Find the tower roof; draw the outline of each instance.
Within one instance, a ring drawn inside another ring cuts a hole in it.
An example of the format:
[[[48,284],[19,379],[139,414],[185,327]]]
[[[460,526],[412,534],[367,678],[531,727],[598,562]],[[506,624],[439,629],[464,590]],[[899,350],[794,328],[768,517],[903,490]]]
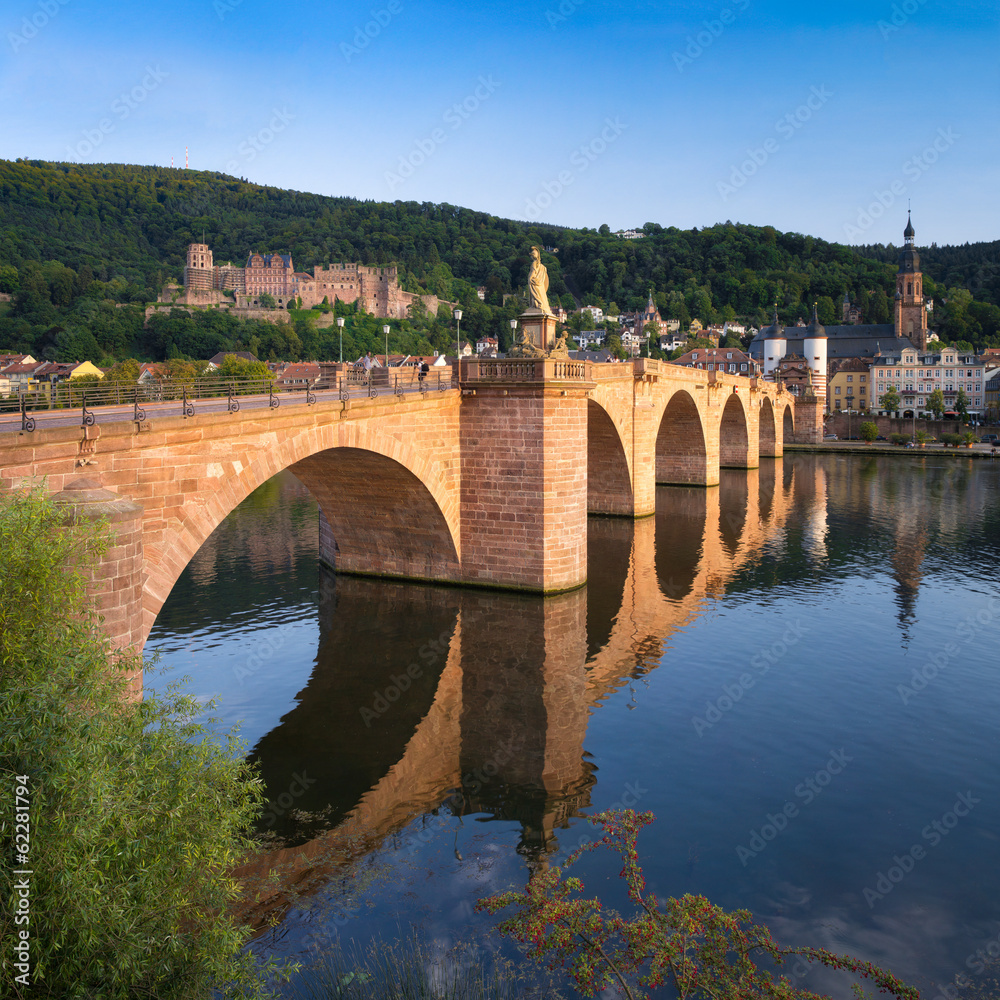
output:
[[[772,324],[761,332],[762,339],[784,339],[784,333],[778,317],[776,303],[775,303],[772,321]]]
[[[899,255],[899,261],[898,274],[906,273],[910,274],[920,272],[920,259],[914,245],[915,231],[912,225],[908,209],[908,219],[904,234],[904,246]]]
[[[819,322],[818,315],[818,303],[814,303],[811,320],[807,328],[807,337],[811,339],[826,338],[826,332],[824,326]]]

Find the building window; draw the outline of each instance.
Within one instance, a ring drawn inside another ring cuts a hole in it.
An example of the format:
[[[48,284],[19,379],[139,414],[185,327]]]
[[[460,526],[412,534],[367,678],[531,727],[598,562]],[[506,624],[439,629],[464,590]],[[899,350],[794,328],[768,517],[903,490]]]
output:
[[[838,386],[835,389],[835,394],[840,396],[841,392],[841,388],[842,387]]]
[[[864,375],[860,375],[859,380],[862,384],[866,382],[866,376]]]
[[[851,375],[847,375],[846,378],[847,382],[849,382],[849,383],[853,381],[853,376]]]

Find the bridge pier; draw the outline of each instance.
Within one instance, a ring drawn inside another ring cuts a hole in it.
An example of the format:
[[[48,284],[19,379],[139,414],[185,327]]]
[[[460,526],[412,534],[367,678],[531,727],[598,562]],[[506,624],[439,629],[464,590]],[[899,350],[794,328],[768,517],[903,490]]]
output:
[[[63,489],[51,498],[65,510],[67,524],[102,520],[108,524],[111,532],[111,545],[90,572],[89,592],[99,615],[111,649],[115,655],[130,655],[141,652],[146,638],[142,627],[143,548],[142,539],[142,524],[143,506],[102,487],[94,480],[80,477],[68,482]],[[130,676],[129,683],[133,696],[142,697],[142,675],[140,671]]]
[[[588,504],[587,445],[588,422],[587,395],[593,384],[586,381],[586,363],[548,358],[544,359],[513,359],[502,363],[462,362],[461,384],[463,395],[460,413],[460,520],[461,582],[554,594],[586,584],[586,539]]]

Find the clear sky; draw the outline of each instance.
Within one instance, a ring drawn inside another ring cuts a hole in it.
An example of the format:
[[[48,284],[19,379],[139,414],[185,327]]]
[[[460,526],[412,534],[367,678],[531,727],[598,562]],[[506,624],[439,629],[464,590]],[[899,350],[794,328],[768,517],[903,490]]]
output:
[[[223,171],[279,187],[365,199],[446,202],[509,217],[577,226],[627,228],[651,221],[690,229],[730,219],[851,243],[900,242],[910,198],[919,245],[1000,239],[1000,11],[994,0],[850,0],[822,3],[734,0],[665,4],[639,0],[506,0],[490,3],[444,3],[437,0],[301,0],[294,4],[247,0],[129,0],[4,0],[0,14],[0,157],[183,166],[187,146],[192,168]]]

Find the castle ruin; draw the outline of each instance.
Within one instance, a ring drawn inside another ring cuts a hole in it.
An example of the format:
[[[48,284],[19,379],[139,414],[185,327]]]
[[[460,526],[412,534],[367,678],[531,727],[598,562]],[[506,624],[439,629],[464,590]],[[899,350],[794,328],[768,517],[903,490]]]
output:
[[[278,306],[285,308],[301,299],[301,308],[308,309],[320,305],[325,299],[331,306],[336,301],[359,304],[366,312],[382,318],[403,319],[408,317],[411,304],[416,300],[422,300],[429,314],[435,315],[440,301],[435,295],[420,295],[404,291],[399,286],[396,266],[370,267],[355,263],[336,263],[326,267],[315,266],[312,275],[294,270],[291,254],[249,254],[245,267],[214,264],[212,251],[207,244],[191,243],[188,248],[184,277],[184,295],[173,301],[185,305],[224,305],[230,301],[225,292],[234,293],[237,309],[252,309],[259,306],[259,297],[265,293],[271,295]]]

